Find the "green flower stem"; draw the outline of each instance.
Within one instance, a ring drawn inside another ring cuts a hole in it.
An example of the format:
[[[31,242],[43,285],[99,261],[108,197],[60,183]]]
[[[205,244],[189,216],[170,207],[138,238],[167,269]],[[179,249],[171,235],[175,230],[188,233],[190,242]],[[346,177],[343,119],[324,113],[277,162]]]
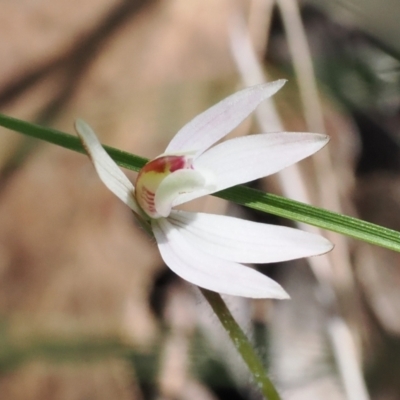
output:
[[[266,374],[265,369],[246,336],[234,318],[219,294],[205,289],[200,288],[201,292],[208,302],[220,321],[222,325],[230,337],[235,347],[251,372],[254,380],[260,389],[265,398],[269,400],[279,400],[281,399],[273,384]]]
[[[0,115],[0,126],[10,129],[28,136],[42,140],[80,153],[87,154],[78,137],[60,131],[55,129],[47,128],[21,120],[1,114]],[[149,160],[108,146],[104,146],[104,147],[113,159],[122,167],[136,171],[139,171],[145,164]]]
[[[302,222],[339,233],[383,247],[400,252],[400,232],[386,228],[361,220],[343,215],[278,196],[266,193],[243,186],[237,186],[214,194],[214,195],[260,211],[273,214],[296,221]],[[43,127],[0,114],[0,125],[26,135],[46,141],[78,152],[86,153],[77,137],[56,130]],[[103,146],[118,165],[138,172],[147,161],[147,159],[107,146]]]

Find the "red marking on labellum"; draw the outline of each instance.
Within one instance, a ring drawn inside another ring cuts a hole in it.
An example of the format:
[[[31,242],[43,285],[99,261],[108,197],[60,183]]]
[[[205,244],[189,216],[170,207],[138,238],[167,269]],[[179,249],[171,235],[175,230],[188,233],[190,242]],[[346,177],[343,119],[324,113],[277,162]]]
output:
[[[166,156],[157,158],[149,162],[140,170],[139,175],[141,175],[147,172],[163,173],[168,171],[169,172],[173,172],[180,169],[188,168],[192,168],[191,161],[184,156]]]
[[[141,197],[149,207],[150,208],[155,208],[155,203],[154,199],[155,197],[155,193],[152,192],[145,187],[143,187],[143,190],[141,194]]]
[[[171,159],[167,161],[170,163],[170,171],[173,172],[177,170],[183,169],[188,166],[186,165],[187,159],[186,161],[185,157],[179,157],[173,156],[175,157],[166,157]]]

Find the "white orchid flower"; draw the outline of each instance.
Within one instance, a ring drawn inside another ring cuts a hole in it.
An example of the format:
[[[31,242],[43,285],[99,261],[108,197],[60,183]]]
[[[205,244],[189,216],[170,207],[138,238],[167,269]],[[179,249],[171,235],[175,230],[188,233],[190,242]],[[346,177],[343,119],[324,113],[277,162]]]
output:
[[[274,82],[247,88],[228,97],[196,117],[181,129],[170,142],[165,152],[146,164],[139,173],[136,182],[136,189],[104,149],[92,129],[82,120],[76,120],[76,129],[103,183],[118,197],[133,210],[136,216],[152,230],[162,257],[171,270],[184,279],[203,288],[226,294],[255,298],[273,298],[282,299],[290,297],[279,284],[261,273],[240,263],[263,263],[278,262],[322,254],[332,249],[332,244],[322,237],[291,228],[257,223],[226,216],[201,213],[193,213],[172,209],[176,206],[199,197],[272,174],[316,152],[328,142],[328,136],[320,134],[284,132],[253,135],[237,138],[213,145],[229,133],[253,111],[261,102],[275,93],[282,87],[285,81],[279,80]]]

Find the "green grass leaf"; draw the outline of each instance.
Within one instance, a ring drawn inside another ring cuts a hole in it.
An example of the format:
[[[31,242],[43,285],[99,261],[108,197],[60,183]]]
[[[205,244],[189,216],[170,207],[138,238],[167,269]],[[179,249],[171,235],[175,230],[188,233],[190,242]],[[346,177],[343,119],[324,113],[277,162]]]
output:
[[[352,217],[343,215],[285,198],[242,186],[237,186],[214,194],[215,196],[264,212],[269,213],[329,230],[396,251],[400,251],[400,232],[396,231]],[[43,127],[0,114],[0,126],[16,131],[20,133],[52,143],[81,153],[86,153],[78,138],[60,131]],[[103,146],[119,166],[138,172],[147,161],[147,159],[107,146]]]

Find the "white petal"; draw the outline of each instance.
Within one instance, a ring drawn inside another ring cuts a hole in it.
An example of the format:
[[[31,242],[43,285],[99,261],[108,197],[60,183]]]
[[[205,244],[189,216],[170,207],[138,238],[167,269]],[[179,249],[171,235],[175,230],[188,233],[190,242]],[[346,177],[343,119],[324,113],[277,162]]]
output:
[[[276,93],[284,84],[286,80],[278,80],[270,83],[255,86],[244,89],[226,98],[196,117],[183,127],[174,137],[169,144],[165,152],[167,154],[172,154],[177,152],[194,150],[198,154],[200,154],[230,132],[237,126],[264,100]]]
[[[195,169],[212,171],[215,176],[215,190],[208,192],[209,194],[240,184],[252,181],[272,174],[309,156],[319,150],[328,143],[329,137],[322,134],[291,132],[281,132],[277,133],[267,133],[235,138],[219,144],[210,149],[198,157],[194,162]],[[181,194],[174,205],[179,205],[196,198],[195,194]]]
[[[101,180],[110,191],[112,192],[134,211],[139,214],[141,214],[141,212],[134,197],[134,187],[127,177],[112,159],[104,149],[91,127],[82,120],[78,118],[75,122],[75,127],[78,134]]]
[[[299,258],[319,255],[330,251],[333,247],[332,243],[321,236],[296,229],[285,227],[258,223],[227,216],[201,213],[192,213],[181,211],[173,211],[169,219],[172,224],[185,235],[186,240],[199,249],[213,256],[241,263],[266,263],[286,261]]]
[[[178,230],[165,218],[152,221],[153,231],[162,257],[166,264],[178,275],[184,279],[200,287],[221,293],[253,298],[274,298],[281,299],[288,298],[287,294],[279,284],[266,276],[250,268],[237,263],[212,256],[190,245],[186,239],[184,231]]]

